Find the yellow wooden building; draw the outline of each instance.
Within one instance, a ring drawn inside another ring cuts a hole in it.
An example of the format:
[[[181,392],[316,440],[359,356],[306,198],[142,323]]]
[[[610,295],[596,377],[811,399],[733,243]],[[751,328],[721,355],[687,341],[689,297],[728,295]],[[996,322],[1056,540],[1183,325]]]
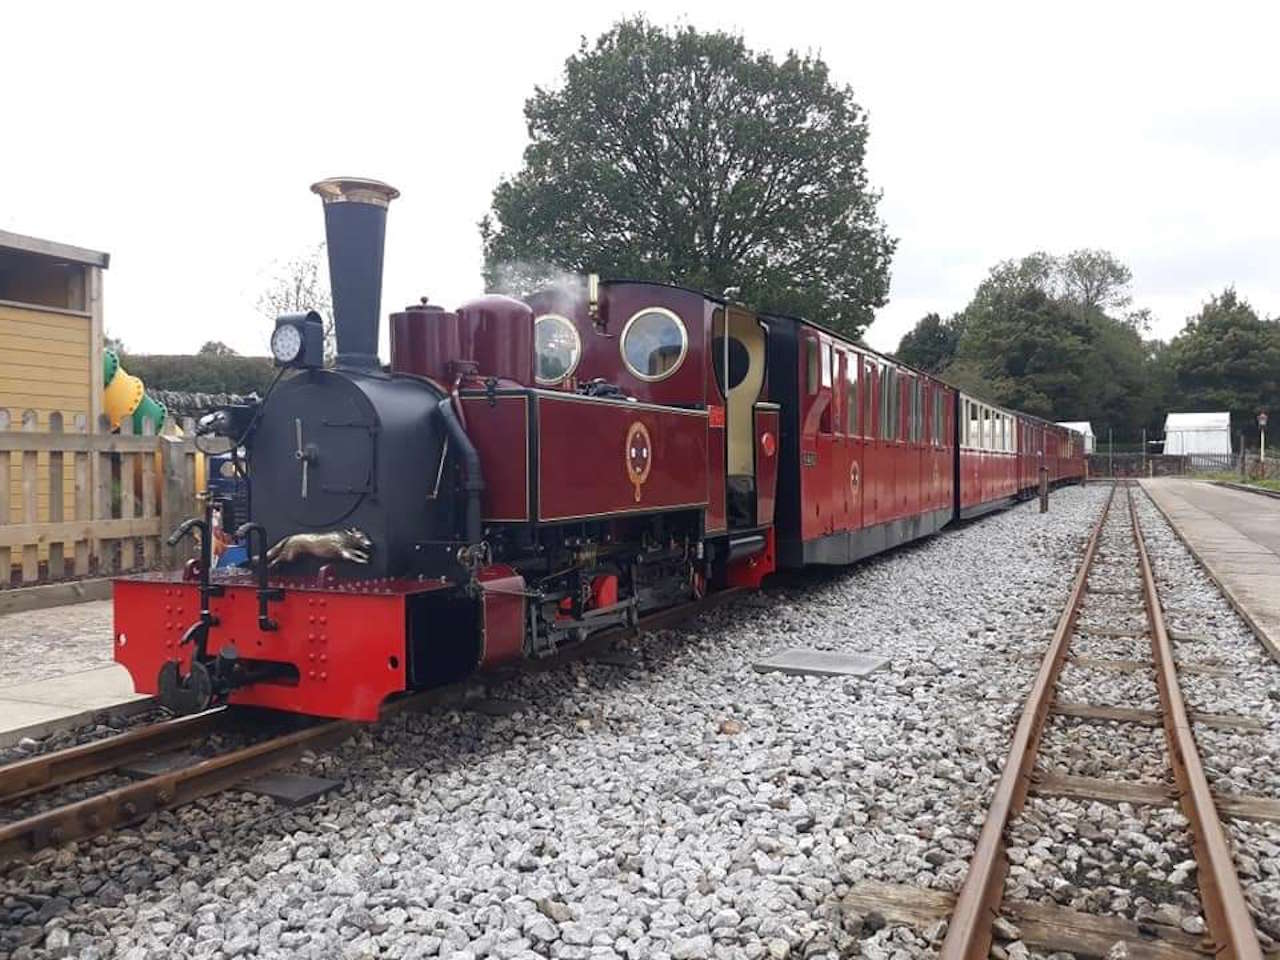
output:
[[[48,432],[59,421],[64,432],[91,432],[101,415],[103,390],[103,337],[102,282],[109,254],[0,230],[0,430]],[[40,455],[40,521],[48,520],[48,454]],[[22,516],[21,469],[11,470],[10,518]],[[65,512],[71,510],[72,477],[67,473]],[[70,456],[63,468],[70,470]]]

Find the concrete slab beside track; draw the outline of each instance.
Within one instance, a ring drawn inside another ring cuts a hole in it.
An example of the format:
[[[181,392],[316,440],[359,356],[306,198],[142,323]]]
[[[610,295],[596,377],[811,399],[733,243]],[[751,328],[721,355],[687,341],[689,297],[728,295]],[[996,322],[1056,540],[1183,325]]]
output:
[[[1140,482],[1181,538],[1276,660],[1280,661],[1280,501],[1204,482],[1179,478],[1153,478]]]

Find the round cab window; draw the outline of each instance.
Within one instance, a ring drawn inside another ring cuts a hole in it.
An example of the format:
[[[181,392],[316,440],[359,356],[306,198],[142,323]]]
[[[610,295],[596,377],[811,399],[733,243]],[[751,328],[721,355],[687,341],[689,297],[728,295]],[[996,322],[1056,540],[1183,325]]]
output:
[[[670,310],[655,307],[642,310],[633,315],[624,327],[620,341],[620,349],[623,361],[630,372],[641,380],[654,381],[665,379],[677,371],[686,355],[688,344],[687,332],[680,318]]]
[[[578,331],[571,321],[559,314],[545,314],[537,318],[534,325],[536,360],[535,380],[544,386],[558,384],[573,374],[581,358],[582,347]]]

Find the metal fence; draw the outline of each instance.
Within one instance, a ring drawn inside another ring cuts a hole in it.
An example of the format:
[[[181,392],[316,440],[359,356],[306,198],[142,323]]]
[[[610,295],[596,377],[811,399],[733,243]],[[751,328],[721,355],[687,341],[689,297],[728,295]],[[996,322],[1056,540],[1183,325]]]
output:
[[[1261,479],[1280,480],[1280,460],[1269,456],[1264,463],[1255,452],[1230,454],[1145,455],[1140,453],[1109,453],[1104,451],[1091,454],[1087,457],[1090,476],[1104,477],[1177,476],[1207,476],[1234,475],[1244,479]]]

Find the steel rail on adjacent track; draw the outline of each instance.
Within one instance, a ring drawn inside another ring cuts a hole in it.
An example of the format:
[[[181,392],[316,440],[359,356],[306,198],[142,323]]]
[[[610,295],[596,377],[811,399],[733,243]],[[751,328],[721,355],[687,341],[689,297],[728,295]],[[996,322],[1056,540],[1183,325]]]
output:
[[[1001,903],[1008,864],[1005,854],[1004,832],[1009,822],[1022,808],[1028,792],[1040,740],[1085,591],[1101,534],[1115,495],[1114,483],[1100,516],[1088,540],[1073,586],[1025,705],[963,885],[958,896],[940,953],[941,960],[985,960],[989,953],[992,937],[992,924]]]
[[[1218,957],[1245,960],[1261,960],[1263,954],[1235,867],[1229,846],[1212,797],[1179,684],[1175,659],[1130,487],[1129,508],[1144,587],[1143,592],[1152,637],[1151,642],[1161,706],[1161,717],[1183,812],[1190,824],[1202,903]]]
[[[1191,828],[1200,891],[1213,951],[1222,960],[1262,960],[1263,955],[1205,774],[1178,682],[1176,666],[1130,486],[1125,489],[1139,563],[1164,727],[1180,802]],[[1023,710],[966,878],[957,899],[940,953],[942,960],[985,960],[991,948],[993,922],[999,913],[1008,866],[1004,842],[1005,831],[1025,803],[1045,722],[1054,699],[1058,676],[1065,659],[1101,534],[1115,495],[1114,485],[1086,547],[1084,557],[1070,595]]]
[[[159,810],[175,807],[223,790],[292,761],[306,751],[334,746],[353,734],[363,724],[340,720],[326,721],[132,783],[68,805],[57,806],[0,827],[0,866],[49,846],[82,839],[139,821]],[[0,802],[6,802],[116,769],[140,758],[200,739],[226,720],[231,711],[222,708],[199,715],[157,723],[113,737],[0,766]],[[731,589],[641,617],[636,629],[659,629],[677,624],[737,596],[742,590]],[[607,629],[529,666],[545,669],[586,657],[630,633],[630,627]],[[442,703],[465,686],[465,681],[388,701],[381,713],[381,719]]]
[[[148,725],[117,735],[51,753],[38,755],[0,767],[0,802],[11,802],[26,796],[109,771],[152,754],[159,749],[167,750],[206,736],[225,718],[223,709],[219,708],[198,715],[178,718]]]

